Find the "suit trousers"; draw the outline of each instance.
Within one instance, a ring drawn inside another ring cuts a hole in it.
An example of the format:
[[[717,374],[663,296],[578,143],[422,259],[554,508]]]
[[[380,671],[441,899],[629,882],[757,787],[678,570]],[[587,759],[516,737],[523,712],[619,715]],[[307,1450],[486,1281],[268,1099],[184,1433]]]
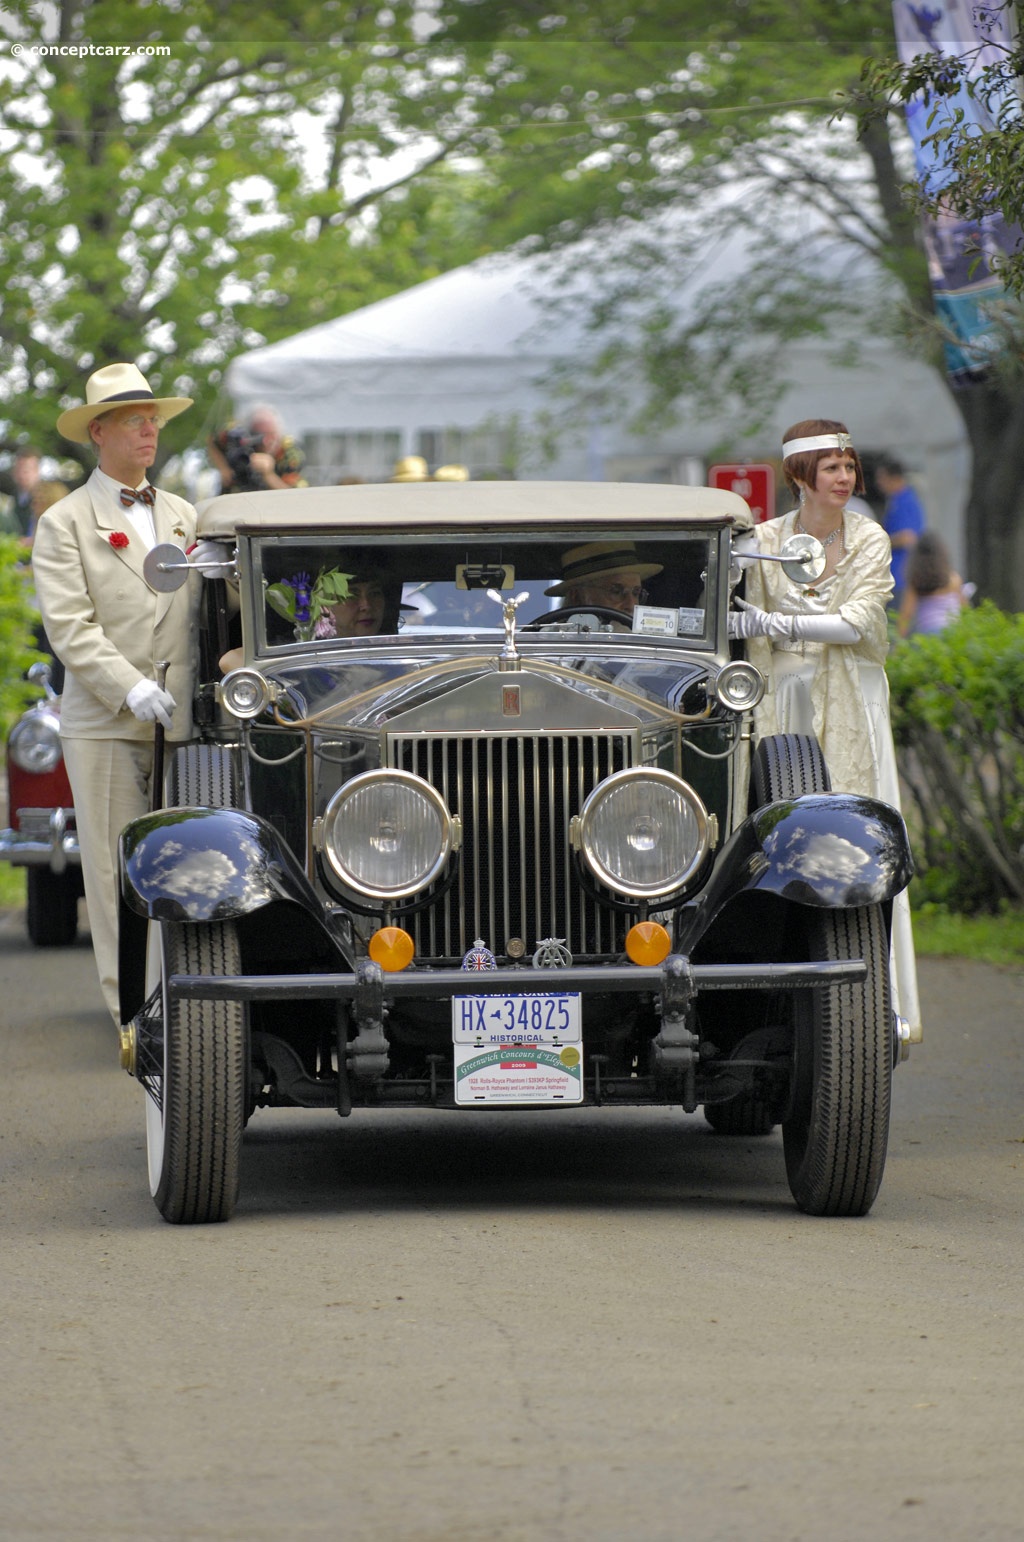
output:
[[[118,838],[125,824],[150,811],[153,742],[116,738],[90,738],[62,737],[64,756],[73,795],[88,917],[101,989],[116,1026],[120,1026],[118,983]]]

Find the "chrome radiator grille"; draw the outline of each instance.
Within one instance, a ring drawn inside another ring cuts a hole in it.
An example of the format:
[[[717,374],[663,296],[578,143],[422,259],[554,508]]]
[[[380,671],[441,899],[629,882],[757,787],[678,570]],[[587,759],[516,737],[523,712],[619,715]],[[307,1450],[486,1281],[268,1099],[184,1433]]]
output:
[[[561,937],[575,956],[620,952],[627,924],[623,914],[601,906],[582,889],[568,840],[569,822],[593,787],[608,775],[631,764],[632,742],[628,733],[597,733],[526,738],[485,735],[450,737],[388,735],[388,764],[420,775],[440,792],[450,810],[462,818],[463,842],[458,877],[447,893],[437,886],[437,902],[408,920],[420,958],[459,959],[479,937],[497,954],[504,954],[508,939],[521,938],[531,955],[541,938]]]

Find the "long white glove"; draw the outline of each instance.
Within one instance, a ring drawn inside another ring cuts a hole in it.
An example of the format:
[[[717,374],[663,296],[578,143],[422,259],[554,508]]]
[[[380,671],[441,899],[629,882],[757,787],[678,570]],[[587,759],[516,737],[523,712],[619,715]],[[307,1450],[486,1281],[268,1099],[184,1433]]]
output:
[[[138,681],[127,694],[125,704],[139,721],[158,721],[167,731],[172,728],[172,714],[176,704],[173,696],[154,681],[144,678]]]
[[[860,631],[837,614],[797,615],[781,612],[769,612],[738,598],[735,603],[741,609],[728,613],[728,635],[732,638],[743,639],[760,636],[784,640],[803,640],[835,644],[853,644],[860,640]]]

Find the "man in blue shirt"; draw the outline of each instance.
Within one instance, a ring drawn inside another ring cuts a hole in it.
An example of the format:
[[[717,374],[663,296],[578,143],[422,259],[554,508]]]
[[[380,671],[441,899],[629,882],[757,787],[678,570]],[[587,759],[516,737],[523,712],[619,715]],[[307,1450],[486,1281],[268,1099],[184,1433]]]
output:
[[[917,493],[907,480],[902,463],[891,457],[886,457],[877,462],[875,472],[876,483],[887,501],[882,522],[892,547],[891,570],[895,587],[890,606],[898,608],[905,583],[905,569],[909,552],[926,528],[926,515]]]

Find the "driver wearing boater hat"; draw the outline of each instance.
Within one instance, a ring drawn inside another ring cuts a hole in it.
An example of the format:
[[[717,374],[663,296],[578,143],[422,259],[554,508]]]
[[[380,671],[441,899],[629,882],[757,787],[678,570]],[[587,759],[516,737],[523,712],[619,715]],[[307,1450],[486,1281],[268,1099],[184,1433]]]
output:
[[[545,590],[546,596],[564,596],[566,608],[592,606],[617,611],[631,620],[636,606],[646,598],[643,580],[663,572],[662,565],[641,562],[632,541],[620,539],[587,543],[567,550],[561,557],[562,576],[560,582]]]
[[[186,551],[196,540],[196,511],[183,499],[152,487],[146,474],[156,458],[160,427],[193,404],[190,397],[158,397],[134,363],[114,363],[96,370],[86,382],[85,403],[62,412],[57,430],[74,443],[95,446],[99,463],[84,484],[46,510],[39,521],[31,558],[36,592],[50,646],[67,670],[61,712],[61,739],[73,796],[90,928],[103,995],[118,1027],[117,841],[123,825],[150,809],[155,723],[161,724],[172,742],[192,736],[191,707],[197,651],[198,581],[192,580],[174,593],[157,593],[142,572],[145,556],[156,544],[171,543]],[[157,683],[156,661],[170,661],[164,687]]]

